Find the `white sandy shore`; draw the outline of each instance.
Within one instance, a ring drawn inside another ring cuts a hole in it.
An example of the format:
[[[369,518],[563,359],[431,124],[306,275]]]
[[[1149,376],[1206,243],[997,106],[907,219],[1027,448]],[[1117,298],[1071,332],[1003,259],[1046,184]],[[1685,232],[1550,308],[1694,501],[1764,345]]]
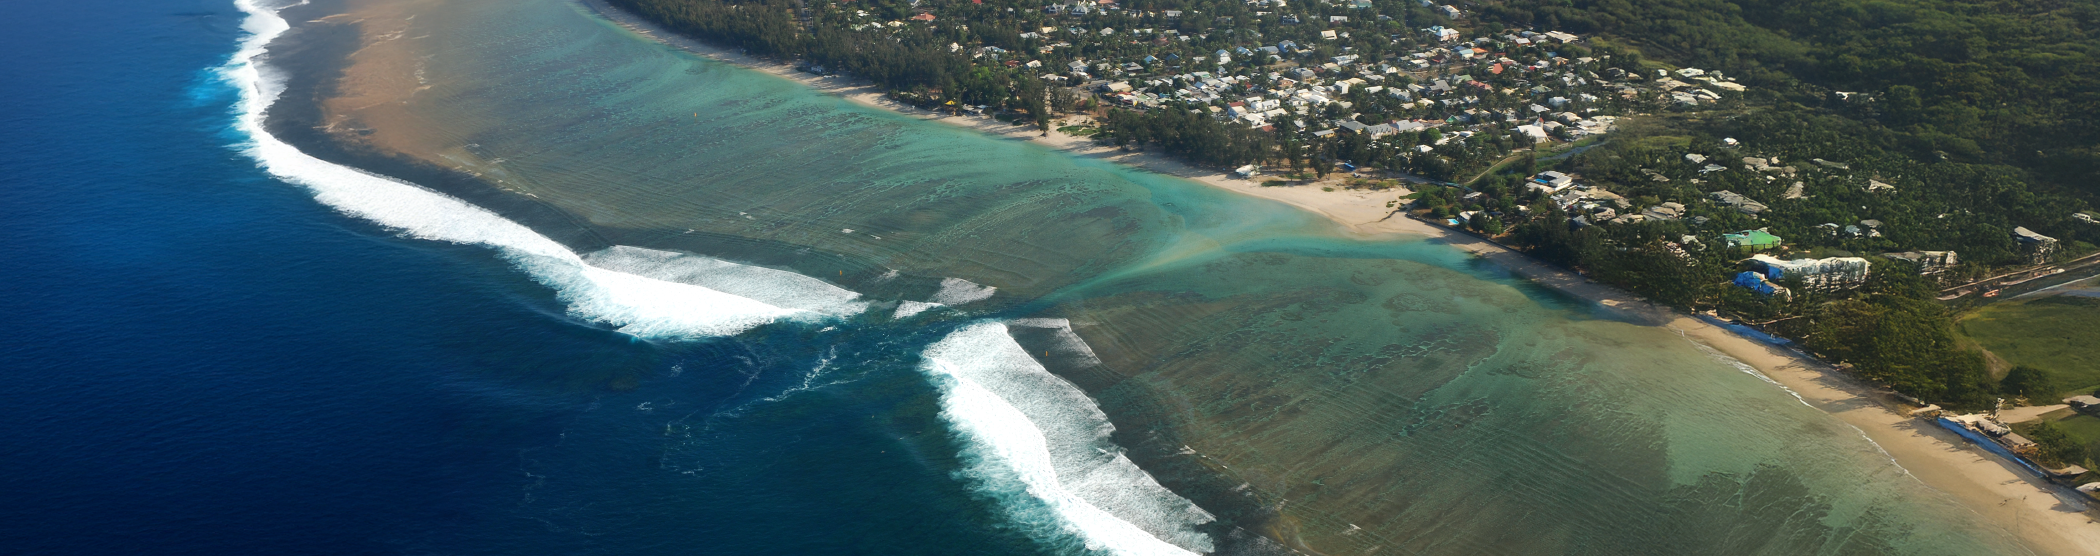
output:
[[[1052,130],[1045,136],[1032,127],[1015,126],[989,118],[932,113],[887,99],[879,88],[849,79],[811,75],[780,64],[682,38],[596,0],[583,0],[585,5],[634,32],[715,59],[779,76],[858,103],[1019,140],[1026,140],[1081,156],[1102,158],[1159,173],[1176,176],[1252,196],[1278,201],[1326,216],[1354,234],[1368,236],[1398,234],[1425,236],[1485,258],[1526,278],[1672,330],[1754,368],[1812,405],[1859,429],[1918,480],[1965,503],[1981,520],[2013,533],[2040,554],[2100,554],[2100,523],[2087,514],[2087,505],[2078,495],[2029,475],[2018,466],[1991,455],[1927,421],[1904,417],[1895,399],[1881,389],[1846,377],[1823,363],[1790,350],[1758,342],[1536,260],[1493,243],[1393,214],[1385,205],[1398,194],[1337,188],[1327,192],[1317,185],[1263,187],[1254,181],[1232,178],[1223,171],[1198,168],[1155,153],[1132,153]]]

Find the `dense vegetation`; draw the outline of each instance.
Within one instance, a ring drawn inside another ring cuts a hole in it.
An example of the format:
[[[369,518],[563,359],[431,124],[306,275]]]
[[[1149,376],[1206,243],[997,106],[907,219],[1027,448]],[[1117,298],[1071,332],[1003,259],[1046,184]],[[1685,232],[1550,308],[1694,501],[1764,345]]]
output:
[[[2088,447],[2057,422],[2044,420],[2035,423],[2018,426],[2015,430],[2037,444],[2036,458],[2046,465],[2057,467],[2068,465],[2091,466]]]
[[[679,33],[760,55],[800,59],[846,71],[892,90],[920,93],[942,90],[942,96],[973,104],[1001,106],[1024,99],[1043,102],[1043,86],[1023,72],[972,63],[971,58],[948,49],[948,43],[973,40],[967,31],[953,27],[903,26],[893,35],[874,35],[855,32],[837,22],[804,26],[799,19],[802,2],[786,0],[719,1],[673,0],[608,0],[615,5],[661,23]],[[811,11],[819,16],[836,17],[837,12]]]
[[[1608,34],[1638,45],[1651,55],[1689,65],[1726,70],[1758,86],[1771,102],[1829,109],[1885,133],[1894,148],[1917,159],[2013,165],[2030,170],[2036,178],[2051,185],[2100,193],[2100,39],[2100,1],[2079,0],[1511,0],[1481,10],[1500,20]],[[1866,93],[1847,100],[1833,94],[1840,91]]]

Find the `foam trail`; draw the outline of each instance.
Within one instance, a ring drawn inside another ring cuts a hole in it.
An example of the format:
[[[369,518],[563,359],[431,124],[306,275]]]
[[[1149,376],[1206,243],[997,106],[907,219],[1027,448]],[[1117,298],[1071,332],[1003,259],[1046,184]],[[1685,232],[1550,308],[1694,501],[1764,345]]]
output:
[[[981,285],[959,278],[944,278],[940,284],[940,288],[934,295],[931,301],[945,305],[961,305],[985,299],[991,297],[996,291],[995,287]]]
[[[957,330],[925,350],[924,368],[941,390],[942,417],[964,440],[965,473],[977,481],[981,490],[1001,500],[1018,523],[1041,532],[1059,532],[1083,540],[1089,549],[1122,555],[1183,555],[1214,550],[1210,537],[1194,528],[1214,517],[1164,487],[1129,460],[1108,438],[1114,428],[1093,401],[1075,386],[1048,372],[1008,335],[1005,324],[982,321]]]
[[[268,134],[263,125],[265,112],[283,90],[282,85],[259,60],[268,44],[291,27],[273,9],[262,6],[255,0],[236,0],[237,7],[250,15],[242,23],[247,34],[239,50],[218,73],[240,91],[235,128],[249,139],[239,147],[274,177],[305,187],[321,202],[341,212],[395,229],[410,237],[492,247],[534,279],[554,289],[573,315],[614,325],[623,332],[639,336],[671,338],[731,335],[780,319],[839,313],[852,309],[835,294],[813,294],[832,302],[783,307],[693,284],[616,271],[591,265],[561,244],[487,210],[415,185],[317,159]],[[625,251],[607,257],[618,259]]]

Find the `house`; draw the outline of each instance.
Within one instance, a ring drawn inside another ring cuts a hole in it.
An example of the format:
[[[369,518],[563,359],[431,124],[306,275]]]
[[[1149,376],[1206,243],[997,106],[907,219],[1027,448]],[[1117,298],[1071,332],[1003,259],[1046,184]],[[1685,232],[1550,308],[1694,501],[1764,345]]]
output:
[[[1646,210],[1642,214],[1649,219],[1660,220],[1673,220],[1681,218],[1686,208],[1684,205],[1674,202],[1663,202]]]
[[[1778,247],[1783,244],[1782,238],[1771,234],[1763,229],[1757,229],[1725,234],[1722,237],[1725,242],[1735,247],[1756,250],[1761,250]]]
[[[1909,262],[1917,265],[1920,276],[1933,276],[1949,269],[1958,263],[1955,251],[1910,251],[1908,252],[1884,253],[1882,257]]]
[[[1723,190],[1710,194],[1711,198],[1716,202],[1734,209],[1747,215],[1754,216],[1769,208],[1763,204],[1731,191]]]
[[[908,18],[915,21],[929,22],[935,20],[937,17],[930,13],[921,13]]]
[[[1531,139],[1535,143],[1545,142],[1549,140],[1549,134],[1540,125],[1527,125],[1516,126],[1516,131]]]
[[[1783,199],[1798,199],[1807,198],[1808,196],[1805,192],[1805,182],[1797,181],[1792,183],[1783,195]]]
[[[1532,177],[1533,181],[1548,186],[1552,192],[1556,193],[1574,185],[1574,178],[1558,171],[1544,171]]]
[[[2016,433],[2008,432],[1997,438],[1998,442],[2014,453],[2023,456],[2033,456],[2038,450],[2038,445],[2032,441]]]
[[[1796,279],[1815,289],[1837,289],[1853,287],[1865,282],[1871,272],[1871,265],[1866,259],[1858,257],[1836,257],[1817,259],[1782,260],[1768,255],[1758,254],[1745,261],[1763,269],[1767,277],[1776,280]]]
[[[1772,282],[1759,272],[1744,271],[1737,274],[1732,281],[1735,285],[1749,289],[1763,296],[1772,296],[1777,295],[1790,298],[1790,292],[1784,287]]]
[[[2028,254],[2031,264],[2046,264],[2056,249],[2058,240],[2032,231],[2024,227],[2016,227],[2013,232],[2014,238]]]

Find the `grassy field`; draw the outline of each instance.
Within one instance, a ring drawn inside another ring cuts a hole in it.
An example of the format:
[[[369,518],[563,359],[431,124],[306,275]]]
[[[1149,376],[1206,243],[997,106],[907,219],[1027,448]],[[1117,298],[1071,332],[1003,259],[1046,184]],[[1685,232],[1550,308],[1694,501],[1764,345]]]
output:
[[[1962,318],[1958,326],[1962,334],[2012,365],[2032,366],[2050,373],[2064,393],[2086,393],[2100,387],[2100,329],[2100,298],[2059,295],[2036,299],[1990,305]]]
[[[2055,424],[2064,431],[2080,445],[2085,447],[2089,461],[2100,462],[2100,417],[2079,413],[2073,413],[2069,415],[2054,419]],[[2074,461],[2069,463],[2084,465],[2086,464]]]

